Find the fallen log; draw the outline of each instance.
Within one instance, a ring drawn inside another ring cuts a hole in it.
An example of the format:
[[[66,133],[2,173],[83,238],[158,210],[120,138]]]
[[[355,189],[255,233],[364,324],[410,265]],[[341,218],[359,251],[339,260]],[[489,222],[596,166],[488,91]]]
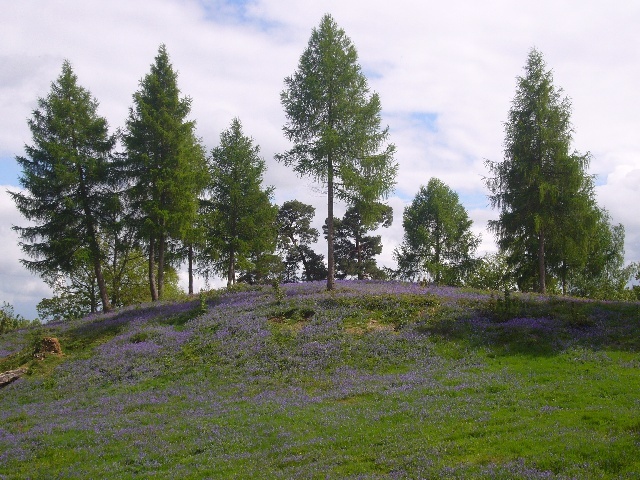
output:
[[[27,368],[22,367],[20,368],[0,373],[0,388],[5,386],[19,378],[27,372]]]

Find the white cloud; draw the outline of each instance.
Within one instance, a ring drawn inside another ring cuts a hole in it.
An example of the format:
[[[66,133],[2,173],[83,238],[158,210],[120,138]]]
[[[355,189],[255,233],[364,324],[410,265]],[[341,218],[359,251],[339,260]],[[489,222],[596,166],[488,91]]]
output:
[[[255,138],[269,167],[264,182],[275,186],[277,203],[294,198],[317,206],[316,225],[323,225],[327,203],[307,179],[300,179],[272,157],[289,147],[280,130],[285,120],[279,100],[284,78],[294,72],[311,32],[324,14],[330,12],[356,45],[364,72],[370,73],[370,87],[380,94],[384,124],[389,124],[400,167],[394,208],[396,217],[393,228],[381,231],[385,244],[381,264],[392,262],[390,253],[402,237],[402,208],[431,177],[441,178],[465,200],[479,231],[496,215],[476,200],[486,193],[481,178],[487,174],[482,159],[499,160],[502,155],[503,125],[530,47],[538,47],[553,70],[555,82],[572,99],[575,149],[593,152],[592,172],[599,174],[598,197],[615,219],[627,227],[627,259],[636,261],[640,255],[640,226],[629,206],[639,203],[640,190],[629,173],[640,168],[640,118],[640,98],[636,93],[640,69],[640,3],[591,0],[521,2],[454,0],[445,3],[371,0],[363,2],[292,0],[258,0],[243,2],[216,0],[155,0],[92,2],[77,0],[49,0],[45,2],[5,2],[0,28],[0,161],[0,181],[16,185],[14,159],[31,138],[26,123],[39,97],[45,96],[64,59],[70,60],[81,82],[100,101],[100,110],[114,129],[123,125],[140,79],[147,73],[160,44],[165,43],[178,74],[181,91],[193,99],[192,117],[198,121],[198,132],[209,149],[217,144],[220,134],[236,116],[242,120],[245,133]],[[435,125],[415,123],[415,114],[435,114]],[[493,249],[491,233],[484,232],[481,249]],[[14,282],[0,271],[1,286]]]
[[[40,278],[30,273],[21,265],[20,260],[24,255],[19,246],[19,235],[11,229],[13,225],[26,226],[25,221],[20,215],[6,190],[19,191],[16,187],[0,186],[0,244],[3,248],[0,257],[0,302],[8,302],[14,306],[16,313],[33,320],[37,315],[35,306],[41,299],[50,295],[50,289]]]
[[[611,215],[613,224],[623,223],[625,229],[625,251],[627,259],[638,262],[640,258],[640,218],[636,211],[640,195],[640,165],[633,167],[627,164],[615,168],[613,172],[608,175],[605,184],[595,188],[599,204],[605,207]]]

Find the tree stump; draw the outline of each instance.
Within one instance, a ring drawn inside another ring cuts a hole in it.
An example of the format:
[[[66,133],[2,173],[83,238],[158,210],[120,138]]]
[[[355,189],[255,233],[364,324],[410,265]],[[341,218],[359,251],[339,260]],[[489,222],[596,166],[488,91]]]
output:
[[[43,337],[40,342],[33,356],[38,359],[42,359],[48,354],[62,355],[62,351],[60,343],[58,339],[54,337]]]

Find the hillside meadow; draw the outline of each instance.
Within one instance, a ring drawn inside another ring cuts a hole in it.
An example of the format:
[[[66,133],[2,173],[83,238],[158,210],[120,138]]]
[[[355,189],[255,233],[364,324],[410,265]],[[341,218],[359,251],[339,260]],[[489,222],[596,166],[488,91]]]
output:
[[[212,292],[181,302],[143,305],[101,315],[10,332],[0,336],[0,373],[27,365],[27,374],[0,389],[0,479],[84,479],[91,478],[146,479],[260,478],[449,479],[639,479],[640,473],[640,304],[595,302],[572,299],[495,293],[394,282],[338,281],[334,292],[326,292],[324,282],[239,288]],[[34,359],[34,347],[44,336],[58,337],[64,354]]]

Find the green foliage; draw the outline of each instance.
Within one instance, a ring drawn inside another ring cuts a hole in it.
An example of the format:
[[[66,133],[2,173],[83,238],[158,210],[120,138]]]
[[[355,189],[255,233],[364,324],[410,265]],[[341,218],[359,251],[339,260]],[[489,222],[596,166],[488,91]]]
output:
[[[291,325],[311,319],[315,315],[315,310],[309,307],[285,305],[269,312],[269,318],[276,323],[287,323]],[[275,302],[279,305],[282,305],[282,302]]]
[[[239,271],[253,283],[267,278],[272,266],[277,262],[271,255],[275,249],[277,233],[275,227],[277,208],[271,204],[272,187],[262,189],[262,179],[266,167],[263,159],[259,157],[259,147],[253,145],[253,140],[243,134],[240,121],[236,118],[232,122],[230,128],[220,135],[220,145],[212,150],[210,159],[211,181],[206,193],[207,197],[204,201],[204,224],[206,231],[206,243],[203,253],[204,273],[208,274],[208,268],[226,277],[228,287],[236,282],[236,273]]]
[[[541,305],[537,302],[533,302],[513,294],[509,289],[505,289],[502,295],[492,295],[491,300],[487,302],[484,308],[484,313],[490,318],[498,322],[504,322],[516,318],[524,318],[528,317],[535,318],[544,315]]]
[[[285,294],[280,285],[279,281],[276,278],[272,283],[273,291],[276,303],[281,304],[285,298]]]
[[[49,285],[53,288],[54,296],[42,299],[37,306],[38,315],[43,320],[49,321],[78,319],[90,313],[96,312],[98,299],[96,278],[87,265],[78,264],[78,269],[75,273],[67,277],[59,276],[48,280]],[[105,279],[107,283],[107,291],[113,307],[122,307],[147,302],[151,299],[146,278],[146,263],[141,253],[132,251],[129,258],[120,258],[115,260],[124,263],[110,264],[105,268]],[[164,299],[173,300],[183,297],[184,293],[179,285],[179,277],[177,271],[171,267],[167,267],[165,274],[165,286]],[[116,277],[111,277],[115,273]]]
[[[23,170],[19,181],[26,192],[10,192],[20,213],[34,224],[26,227],[13,227],[22,239],[21,248],[33,260],[20,260],[28,269],[45,277],[74,273],[78,255],[85,255],[96,279],[104,311],[110,307],[102,272],[103,252],[99,243],[99,233],[114,205],[114,194],[108,183],[111,154],[116,138],[109,134],[107,120],[97,114],[98,103],[87,90],[80,86],[69,62],[65,61],[60,76],[51,86],[51,91],[47,97],[38,99],[38,107],[28,122],[34,144],[25,146],[26,155],[15,158]]]
[[[292,165],[296,174],[309,176],[327,187],[328,216],[328,268],[327,287],[332,290],[334,281],[333,208],[334,196],[353,204],[360,202],[369,204],[387,196],[393,190],[397,168],[393,158],[395,148],[391,143],[385,146],[389,128],[381,129],[380,102],[377,94],[370,94],[366,78],[362,73],[354,45],[330,15],[325,15],[318,28],[314,28],[307,46],[300,59],[297,71],[285,80],[286,89],[280,96],[288,120],[284,128],[285,137],[294,142],[293,149],[275,157],[287,165]]]
[[[334,249],[336,272],[336,277],[340,279],[351,277],[359,280],[368,279],[385,279],[386,275],[384,271],[377,267],[375,257],[382,252],[381,236],[365,235],[370,231],[382,227],[390,227],[393,220],[393,212],[390,206],[378,203],[367,205],[360,203],[348,208],[342,219],[334,218]],[[327,238],[328,235],[328,222],[324,223],[323,229]]]
[[[377,295],[348,296],[332,298],[326,301],[325,305],[346,308],[348,312],[343,319],[346,327],[357,327],[365,329],[372,326],[371,322],[389,325],[398,330],[410,323],[415,322],[430,311],[439,305],[439,300],[435,297],[430,295],[414,294],[391,295],[387,294]]]
[[[189,310],[163,318],[159,320],[159,324],[171,325],[179,330],[183,328],[186,323],[203,315],[208,311],[206,300],[206,296],[201,295],[197,306]]]
[[[566,292],[571,295],[602,300],[634,300],[635,296],[628,286],[637,270],[636,264],[624,265],[624,247],[625,231],[623,225],[611,225],[609,214],[604,210],[595,210],[597,220],[587,241],[585,258],[579,267],[570,270],[567,275],[566,285]]]
[[[207,296],[205,292],[201,291],[199,295],[200,304],[199,308],[199,312],[200,314],[204,314],[206,313],[208,309],[207,302]]]
[[[38,316],[45,321],[55,321],[69,319],[79,319],[91,312],[91,307],[83,293],[78,291],[73,291],[70,286],[60,282],[54,289],[54,295],[50,298],[43,298],[37,305]]]
[[[318,254],[311,249],[310,244],[317,241],[319,233],[317,229],[310,226],[315,214],[315,207],[295,200],[285,202],[279,209],[276,220],[278,231],[278,247],[284,259],[283,279],[287,282],[295,282],[299,280],[310,281],[326,279],[327,270],[324,264],[322,255]],[[302,264],[302,274],[298,273]]]
[[[0,335],[18,329],[28,327],[32,325],[38,325],[39,321],[35,320],[31,321],[22,317],[21,315],[15,314],[13,306],[6,302],[4,302],[0,308]]]
[[[431,178],[426,187],[422,186],[411,204],[405,208],[403,219],[404,234],[403,243],[395,252],[400,277],[410,279],[428,277],[437,284],[458,285],[462,284],[473,266],[472,257],[480,241],[471,231],[472,222],[459,200],[458,195],[437,178]]]
[[[480,258],[474,261],[472,270],[465,279],[465,286],[473,288],[498,291],[515,290],[516,286],[513,280],[510,266],[508,265],[506,255],[499,253],[487,254]]]
[[[523,77],[519,77],[516,91],[505,127],[504,160],[500,162],[485,162],[494,176],[486,180],[491,205],[500,211],[500,218],[489,223],[489,228],[495,232],[501,251],[505,253],[515,273],[519,288],[523,290],[534,289],[544,293],[547,288],[547,274],[580,262],[584,255],[584,244],[589,233],[590,218],[594,209],[593,190],[593,179],[585,173],[591,156],[570,152],[572,129],[570,121],[571,104],[554,85],[551,71],[547,69],[541,53],[534,49],[529,54]]]
[[[169,239],[180,240],[188,237],[194,223],[198,207],[198,196],[207,182],[207,174],[204,150],[195,134],[195,122],[187,120],[191,107],[191,101],[189,97],[180,98],[180,91],[177,84],[177,75],[172,66],[165,46],[161,45],[149,73],[140,81],[140,88],[133,96],[134,105],[130,109],[123,138],[127,150],[121,166],[121,179],[128,186],[127,196],[130,203],[132,224],[139,238],[144,239],[149,261],[149,283],[152,300],[164,298],[164,275],[168,261]]]

